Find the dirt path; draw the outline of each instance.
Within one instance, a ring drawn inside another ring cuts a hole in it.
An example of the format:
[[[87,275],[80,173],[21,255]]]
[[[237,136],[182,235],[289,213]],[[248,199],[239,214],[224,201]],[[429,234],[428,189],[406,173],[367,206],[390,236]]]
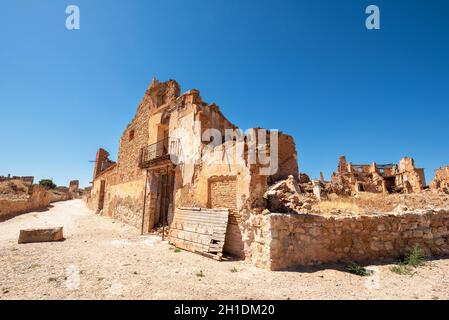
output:
[[[305,269],[300,272],[273,272],[262,270],[242,261],[219,262],[184,251],[178,252],[155,236],[139,236],[136,229],[104,217],[97,216],[87,209],[80,199],[55,204],[49,211],[22,215],[0,224],[0,299],[289,299],[441,299],[449,299],[449,260],[436,260],[429,262],[412,276],[403,276],[392,273],[387,265],[377,266],[374,276],[364,278],[331,268],[321,270],[316,268]],[[20,229],[41,226],[64,226],[65,242],[18,245],[17,238]],[[234,267],[238,272],[231,272]],[[200,271],[205,276],[199,277]]]

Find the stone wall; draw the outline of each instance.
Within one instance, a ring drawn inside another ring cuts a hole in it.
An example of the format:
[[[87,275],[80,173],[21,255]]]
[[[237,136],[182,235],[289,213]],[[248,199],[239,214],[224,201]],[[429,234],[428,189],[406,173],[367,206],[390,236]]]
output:
[[[24,199],[0,199],[0,222],[11,217],[11,216],[23,213],[30,212],[35,210],[47,208],[50,204],[51,200],[51,196],[43,186],[34,185],[30,191],[31,197]]]
[[[303,265],[309,265],[325,263],[355,261],[366,261],[390,258],[396,258],[405,254],[416,245],[420,246],[426,254],[435,256],[449,254],[449,208],[440,210],[411,213],[389,214],[379,214],[367,216],[355,216],[329,217],[301,214],[269,214],[258,218],[265,222],[260,224],[259,228],[265,252],[269,252],[269,257],[258,257],[259,265],[274,270],[278,270]]]

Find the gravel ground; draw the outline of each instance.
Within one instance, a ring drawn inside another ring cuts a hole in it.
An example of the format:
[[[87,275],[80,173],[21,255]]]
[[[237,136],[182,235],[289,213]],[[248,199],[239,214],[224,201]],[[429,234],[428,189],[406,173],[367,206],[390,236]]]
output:
[[[49,211],[25,214],[0,223],[0,299],[449,299],[449,259],[434,260],[417,269],[413,275],[398,275],[390,271],[391,265],[370,266],[375,272],[371,277],[361,277],[344,272],[344,266],[334,265],[318,268],[306,268],[292,272],[275,272],[259,269],[244,261],[229,261],[219,262],[188,252],[176,250],[156,236],[140,236],[138,230],[117,221],[95,215],[79,200],[56,203]],[[65,242],[17,245],[18,231],[25,227],[64,226]]]

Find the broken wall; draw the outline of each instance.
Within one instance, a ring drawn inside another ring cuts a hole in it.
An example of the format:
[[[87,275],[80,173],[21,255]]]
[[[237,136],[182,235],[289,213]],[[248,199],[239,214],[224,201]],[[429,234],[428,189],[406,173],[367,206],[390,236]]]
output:
[[[50,205],[51,200],[51,196],[44,187],[37,185],[30,186],[30,197],[16,199],[0,198],[0,221],[8,218],[13,215],[24,213],[46,208]]]
[[[270,262],[263,266],[273,270],[280,270],[297,266],[339,262],[357,261],[361,262],[381,259],[396,258],[406,254],[417,244],[426,254],[438,256],[449,254],[449,210],[442,210],[394,214],[378,214],[366,216],[348,216],[330,217],[300,214],[271,214],[263,216],[265,227],[260,230],[264,242],[265,252],[269,252],[269,257],[259,259]]]

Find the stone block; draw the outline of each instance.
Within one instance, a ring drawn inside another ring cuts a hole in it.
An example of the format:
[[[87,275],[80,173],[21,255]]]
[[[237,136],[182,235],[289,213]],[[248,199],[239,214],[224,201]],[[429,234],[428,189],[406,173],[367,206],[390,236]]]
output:
[[[62,241],[64,240],[63,235],[63,227],[56,227],[58,228],[38,229],[25,229],[20,231],[18,242],[20,244],[40,242],[51,242]]]
[[[423,231],[419,230],[415,230],[414,232],[413,230],[413,237],[419,238],[423,237]]]

